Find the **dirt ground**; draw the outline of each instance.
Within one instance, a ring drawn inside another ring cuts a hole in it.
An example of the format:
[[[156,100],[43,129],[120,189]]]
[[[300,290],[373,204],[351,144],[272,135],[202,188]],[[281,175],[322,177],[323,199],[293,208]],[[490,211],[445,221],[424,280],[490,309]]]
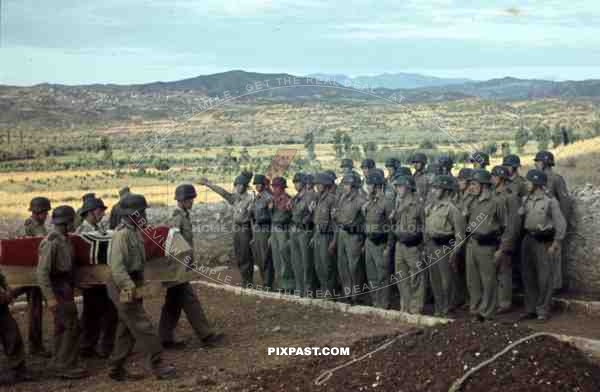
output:
[[[236,386],[247,374],[288,364],[298,364],[308,359],[301,357],[276,356],[267,354],[267,347],[349,347],[359,340],[370,336],[394,334],[405,331],[410,327],[399,322],[364,316],[356,316],[339,312],[247,296],[241,296],[212,289],[198,288],[198,293],[209,318],[227,336],[221,346],[205,349],[195,337],[186,319],[182,317],[176,336],[189,342],[185,350],[164,352],[164,361],[177,367],[178,379],[171,381],[156,382],[152,377],[137,382],[115,383],[107,375],[106,361],[100,360],[88,360],[86,364],[93,376],[84,380],[71,382],[55,379],[44,371],[45,365],[42,360],[28,357],[29,367],[40,377],[40,381],[21,384],[5,390],[10,391],[54,391],[75,390],[79,392],[92,391],[113,391],[118,387],[119,391],[226,390]],[[160,312],[161,300],[146,302],[146,306],[152,317],[157,322]],[[46,313],[44,326],[47,347],[51,348],[52,319]],[[141,372],[141,355],[134,354],[130,371],[137,373]],[[13,312],[22,330],[26,332],[25,312]],[[5,357],[0,355],[0,369],[5,367]]]

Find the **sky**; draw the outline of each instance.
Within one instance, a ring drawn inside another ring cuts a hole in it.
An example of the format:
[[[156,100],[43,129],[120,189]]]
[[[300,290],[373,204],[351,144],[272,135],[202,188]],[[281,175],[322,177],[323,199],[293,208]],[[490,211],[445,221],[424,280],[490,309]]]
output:
[[[413,72],[442,77],[462,77],[481,80],[506,76],[560,80],[600,79],[600,5],[598,0],[547,0],[543,1],[465,0],[303,0],[96,0],[1,0],[0,39],[0,84],[29,85],[46,82],[70,84],[113,83],[125,84],[175,80],[235,69],[257,72],[285,72],[293,74],[332,73],[354,76],[401,72]]]

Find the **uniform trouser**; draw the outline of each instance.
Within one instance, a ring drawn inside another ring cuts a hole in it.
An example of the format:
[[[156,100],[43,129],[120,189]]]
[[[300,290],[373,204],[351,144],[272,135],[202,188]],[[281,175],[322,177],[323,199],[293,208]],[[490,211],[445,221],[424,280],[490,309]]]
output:
[[[110,297],[118,312],[119,320],[116,334],[115,347],[111,356],[110,363],[113,368],[123,367],[137,341],[144,354],[144,365],[147,370],[151,370],[155,364],[159,362],[162,349],[158,336],[149,316],[144,309],[142,299],[137,299],[127,303],[121,303],[119,297],[119,291],[113,282],[109,281],[107,285]]]
[[[551,308],[554,278],[554,273],[557,265],[556,260],[556,255],[553,256],[548,253],[548,249],[551,245],[553,241],[539,241],[530,235],[526,235],[522,242],[521,249],[522,272],[525,300],[525,305],[527,313],[537,313],[538,316],[547,316]]]
[[[290,253],[289,234],[287,228],[281,228],[273,227],[271,235],[271,241],[272,255],[275,273],[276,287],[281,290],[293,291],[295,283],[294,274],[290,257]]]
[[[300,296],[314,296],[314,286],[315,274],[314,259],[309,244],[312,235],[312,231],[305,230],[296,228],[292,228],[290,232],[290,253],[292,266],[294,271],[295,283],[295,290],[300,292]]]
[[[81,332],[80,327],[77,307],[74,300],[73,288],[69,283],[57,284],[54,284],[54,292],[57,303],[53,313],[54,319],[54,353],[53,364],[56,369],[67,370],[71,368],[77,367],[78,363],[80,336]]]
[[[15,296],[18,296],[24,293],[26,293],[28,305],[28,338],[30,351],[39,351],[43,346],[43,296],[40,287],[25,287],[15,291]]]
[[[252,253],[254,257],[255,264],[258,266],[260,273],[263,287],[269,289],[273,288],[274,276],[274,271],[271,250],[269,243],[270,233],[271,231],[270,226],[256,227],[253,233],[253,244]]]
[[[498,267],[497,274],[498,272],[498,308],[503,310],[510,308],[512,304],[513,286],[513,268],[512,264],[513,256],[512,254],[510,255],[504,255]]]
[[[450,303],[451,307],[455,307],[459,306],[467,301],[468,295],[467,283],[466,274],[466,247],[462,246],[458,251],[457,256],[457,264],[455,269],[451,269],[453,280],[453,289],[451,295],[451,301]]]
[[[337,269],[344,296],[348,296],[352,300],[356,300],[362,288],[364,273],[364,260],[362,257],[362,247],[363,241],[361,236],[356,234],[351,234],[341,229],[337,236]]]
[[[373,305],[380,308],[387,308],[389,305],[389,290],[390,282],[388,254],[389,250],[387,242],[385,241],[379,244],[375,244],[371,239],[366,239],[365,246],[365,261],[366,273]]]
[[[182,311],[185,312],[187,318],[198,338],[203,339],[211,335],[212,331],[201,304],[190,283],[187,282],[168,288],[165,298],[165,302],[162,307],[159,325],[159,335],[161,342],[174,342],[174,331],[180,318]]]
[[[469,306],[471,314],[481,315],[485,318],[493,318],[496,311],[498,295],[497,292],[497,267],[494,260],[494,254],[497,249],[497,245],[480,245],[472,238],[468,241],[466,250],[467,274],[467,283],[470,296],[470,304]]]
[[[83,300],[83,310],[81,318],[82,329],[81,348],[85,350],[92,350],[99,343],[101,352],[110,354],[114,347],[114,343],[118,318],[117,311],[109,297],[105,286],[96,286],[94,287],[86,288],[82,290]]]
[[[395,261],[396,277],[398,280],[397,284],[400,294],[400,311],[416,314],[422,314],[425,300],[425,288],[426,280],[425,270],[421,269],[421,259],[422,245],[409,247],[401,243],[397,243],[395,252]]]
[[[439,244],[432,240],[428,240],[425,247],[425,258],[429,266],[429,278],[434,299],[434,314],[443,316],[447,315],[450,309],[450,302],[452,298],[454,281],[452,267],[450,266],[449,259],[451,252],[455,250],[449,243],[443,244]]]
[[[252,230],[250,225],[243,224],[241,225],[235,224],[233,236],[234,244],[234,252],[237,259],[239,271],[240,271],[242,287],[249,287],[253,282],[254,263],[251,250]]]
[[[318,289],[322,291],[324,295],[331,295],[334,291],[336,287],[336,276],[337,272],[336,263],[336,256],[329,253],[329,246],[333,239],[333,233],[321,233],[317,230],[314,235],[314,245],[313,245],[315,269],[319,285]]]
[[[25,357],[23,341],[17,324],[10,312],[8,305],[0,305],[0,340],[7,358],[7,364],[10,369],[15,369],[25,363]]]

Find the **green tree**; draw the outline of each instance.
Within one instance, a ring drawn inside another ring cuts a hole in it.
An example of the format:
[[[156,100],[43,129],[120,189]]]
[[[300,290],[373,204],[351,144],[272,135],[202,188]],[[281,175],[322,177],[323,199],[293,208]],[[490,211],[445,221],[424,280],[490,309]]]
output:
[[[365,157],[368,158],[374,159],[378,149],[377,143],[373,142],[374,141],[369,141],[363,145],[363,148],[365,153]]]
[[[344,153],[347,155],[351,154],[353,151],[353,145],[352,138],[346,133],[344,133],[342,140],[342,142],[344,146]]]
[[[315,147],[314,136],[313,131],[306,131],[304,137],[304,146],[307,152],[307,156],[310,161],[312,161],[316,159]]]
[[[515,145],[518,151],[521,152],[523,151],[523,147],[528,143],[529,139],[529,132],[523,127],[519,127],[515,133],[514,137]]]
[[[550,130],[548,126],[544,124],[538,124],[533,130],[533,134],[537,142],[538,150],[547,150],[551,139],[551,134]]]
[[[506,156],[510,154],[511,154],[511,150],[510,145],[508,142],[504,142],[501,144],[501,148],[502,156]]]

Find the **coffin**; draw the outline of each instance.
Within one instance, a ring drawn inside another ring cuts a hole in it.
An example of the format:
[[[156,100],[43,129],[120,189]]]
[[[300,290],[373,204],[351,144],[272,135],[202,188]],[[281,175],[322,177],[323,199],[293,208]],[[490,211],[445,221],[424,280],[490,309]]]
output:
[[[186,266],[186,261],[191,259],[193,251],[181,235],[178,229],[161,226],[147,228],[143,230],[146,255],[145,276],[146,281],[151,282],[169,284],[188,281],[194,278],[194,274]],[[78,287],[85,287],[104,284],[110,276],[110,262],[109,258],[112,234],[110,230],[107,234],[92,232],[80,234],[69,234],[69,240],[73,247],[76,267],[76,279]],[[11,288],[26,286],[36,286],[37,282],[35,274],[38,261],[38,249],[43,237],[30,237],[6,240],[0,240],[0,269],[6,277]]]

